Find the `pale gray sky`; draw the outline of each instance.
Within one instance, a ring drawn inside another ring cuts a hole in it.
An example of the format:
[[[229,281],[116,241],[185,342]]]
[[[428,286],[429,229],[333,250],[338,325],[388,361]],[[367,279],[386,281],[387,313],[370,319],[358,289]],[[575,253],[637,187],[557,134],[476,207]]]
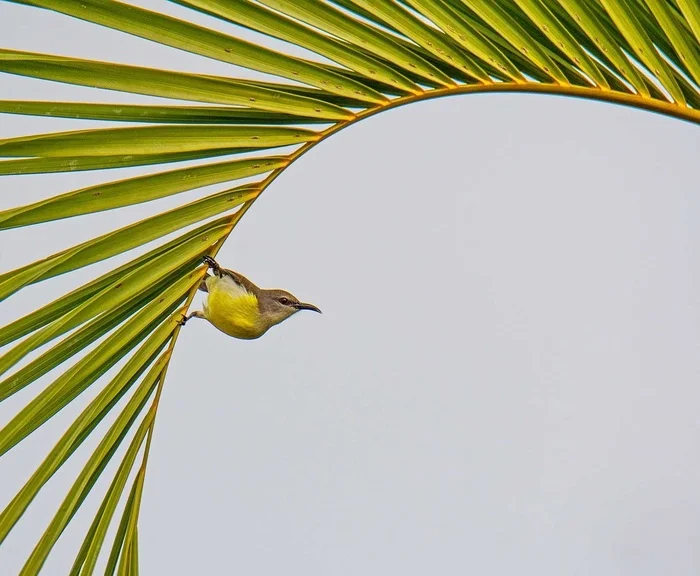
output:
[[[390,111],[342,131],[295,163],[262,196],[220,252],[219,261],[267,287],[281,286],[322,307],[324,315],[301,314],[254,342],[232,340],[202,321],[186,327],[176,348],[158,416],[139,527],[142,574],[356,575],[367,574],[697,575],[700,571],[700,386],[700,245],[697,170],[700,128],[679,121],[610,105],[545,96],[485,95],[434,100]],[[47,13],[3,3],[0,7],[0,37],[4,47],[75,55],[224,74],[228,67]],[[201,190],[142,207],[1,234],[0,267],[4,271],[116,226],[203,194]],[[0,549],[0,574],[17,573],[88,453],[84,449],[54,478]],[[0,506],[10,500],[93,390],[0,460]],[[0,179],[2,208],[105,179],[96,173]],[[110,260],[68,278],[43,283],[1,303],[0,322],[7,322],[114,264]],[[147,100],[0,76],[0,98]],[[65,574],[106,487],[104,480],[51,554],[45,574]],[[0,137],[88,125],[69,121],[0,116]],[[40,382],[0,405],[2,423],[42,387]],[[114,179],[149,169],[115,172]]]

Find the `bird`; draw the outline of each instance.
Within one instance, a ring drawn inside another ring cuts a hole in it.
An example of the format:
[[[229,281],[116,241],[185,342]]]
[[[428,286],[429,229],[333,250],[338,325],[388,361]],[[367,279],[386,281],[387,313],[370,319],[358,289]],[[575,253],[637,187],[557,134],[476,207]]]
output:
[[[182,327],[192,318],[200,318],[208,320],[215,327],[226,334],[235,338],[247,340],[257,339],[266,333],[269,329],[302,310],[310,310],[321,314],[321,309],[312,304],[301,302],[289,292],[277,289],[262,289],[237,272],[222,268],[211,256],[204,256],[203,260],[211,272],[202,281],[198,289],[208,293],[201,311],[195,311],[183,316],[179,323]]]

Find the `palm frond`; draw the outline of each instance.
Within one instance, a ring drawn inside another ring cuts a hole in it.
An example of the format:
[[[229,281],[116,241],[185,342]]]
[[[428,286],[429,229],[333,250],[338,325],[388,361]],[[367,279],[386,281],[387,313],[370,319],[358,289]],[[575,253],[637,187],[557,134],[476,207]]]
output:
[[[282,171],[308,150],[345,127],[381,111],[425,99],[466,93],[517,92],[561,94],[632,106],[700,124],[700,4],[693,0],[175,0],[179,7],[217,19],[229,33],[113,0],[14,0],[31,10],[42,8],[229,65],[231,74],[215,76],[90,59],[29,52],[0,48],[0,72],[54,82],[176,101],[172,103],[123,104],[0,99],[1,114],[138,124],[28,135],[0,140],[0,176],[104,170],[103,182],[0,211],[0,228],[8,230],[143,204],[216,185],[226,188],[150,216],[0,275],[0,301],[30,286],[159,241],[147,251],[0,329],[0,402],[55,370],[63,369],[0,430],[0,455],[14,448],[92,386],[98,390],[0,516],[1,544],[39,493],[89,436],[100,439],[24,566],[23,574],[38,574],[56,542],[114,458],[119,463],[75,558],[71,575],[92,575],[102,557],[108,574],[138,574],[138,521],[153,428],[168,365],[178,338],[180,315],[187,310],[205,270],[200,266],[202,255],[215,255],[250,205]],[[157,172],[114,180],[108,169],[155,165]],[[242,38],[242,28],[290,48],[286,51]],[[101,434],[99,424],[110,415],[112,424]],[[199,163],[166,169],[166,165],[195,160]],[[116,524],[115,540],[107,542],[108,529]]]

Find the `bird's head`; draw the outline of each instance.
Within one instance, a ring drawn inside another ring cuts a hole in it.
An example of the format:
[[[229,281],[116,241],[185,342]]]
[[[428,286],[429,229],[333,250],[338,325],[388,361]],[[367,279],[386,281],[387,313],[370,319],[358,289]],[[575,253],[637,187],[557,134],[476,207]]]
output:
[[[259,296],[259,307],[262,317],[268,328],[281,322],[301,310],[310,310],[321,313],[320,309],[312,304],[300,302],[296,297],[287,291],[276,289],[270,290],[262,290]]]

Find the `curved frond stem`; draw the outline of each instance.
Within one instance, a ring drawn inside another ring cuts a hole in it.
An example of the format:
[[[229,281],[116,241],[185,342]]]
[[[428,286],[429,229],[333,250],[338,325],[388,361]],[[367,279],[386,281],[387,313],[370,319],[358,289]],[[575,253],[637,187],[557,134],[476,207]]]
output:
[[[347,127],[384,111],[417,102],[457,95],[489,93],[521,93],[558,95],[611,103],[649,111],[700,125],[700,110],[679,105],[666,101],[628,93],[581,86],[540,83],[500,82],[502,83],[462,85],[450,88],[437,89],[419,94],[396,99],[380,107],[374,107],[358,113],[355,117],[347,121],[342,121],[321,132],[319,138],[304,144],[287,157],[288,161],[286,165],[271,172],[259,185],[259,192],[256,197],[245,202],[235,215],[237,222],[269,185],[298,159],[331,136]],[[225,235],[212,256],[216,255],[230,233]]]
[[[700,125],[700,110],[684,107],[665,101],[648,98],[633,94],[580,86],[566,86],[558,84],[528,83],[513,83],[504,83],[465,85],[452,88],[438,89],[417,95],[408,96],[394,100],[384,106],[372,108],[358,114],[354,119],[336,124],[321,133],[319,138],[305,144],[290,155],[285,165],[272,171],[259,185],[259,193],[253,198],[246,201],[230,218],[230,230],[210,249],[210,256],[215,257],[237,224],[263,192],[268,187],[291,165],[314,147],[349,126],[386,110],[430,99],[466,94],[493,93],[525,93],[558,95],[607,102],[654,112]],[[144,474],[150,448],[155,420],[155,415],[161,395],[169,361],[164,370],[151,407],[154,416],[150,425],[140,473]],[[182,327],[176,326],[167,352],[172,353]],[[189,295],[183,308],[187,312],[197,290],[196,285]],[[140,489],[136,496],[138,505]]]
[[[510,93],[549,94],[611,103],[652,112],[700,125],[700,110],[662,100],[629,93],[582,86],[541,83],[500,82],[489,84],[473,84],[433,90],[419,94],[398,98],[382,106],[368,109],[359,113],[352,119],[339,122],[321,132],[318,139],[305,143],[287,157],[288,161],[286,165],[272,171],[259,185],[259,192],[256,197],[245,202],[235,215],[237,223],[267,187],[298,159],[331,136],[347,127],[384,111],[417,102],[457,95],[488,93]],[[228,237],[229,233],[222,238],[212,256],[216,254]]]
[[[171,358],[182,326],[178,324],[174,327],[168,347],[164,355],[166,359],[157,385],[153,400],[145,418],[149,423],[147,428],[145,444],[141,462],[134,483],[131,496],[133,500],[130,506],[130,516],[127,523],[123,546],[121,550],[122,566],[130,560],[134,562],[138,562],[136,546],[131,543],[136,541],[139,513],[142,494],[158,408]],[[217,253],[226,239],[242,216],[244,211],[253,201],[248,201],[231,216],[226,234],[216,242],[210,251],[213,256]],[[190,290],[182,307],[183,315],[189,308],[198,290],[199,281]],[[206,275],[207,268],[202,266],[200,280]]]
[[[211,248],[210,255],[215,257],[237,224],[258,198],[287,168],[317,145],[349,126],[384,111],[417,102],[438,98],[467,94],[494,93],[522,93],[558,95],[611,103],[653,112],[700,125],[700,111],[663,100],[659,100],[629,93],[579,86],[538,83],[502,82],[504,83],[464,85],[451,88],[437,89],[427,92],[396,99],[382,106],[369,109],[359,113],[352,120],[340,122],[321,132],[319,138],[306,143],[288,156],[288,162],[283,166],[272,171],[259,185],[259,192],[255,197],[244,202],[240,208],[230,217],[230,230]],[[170,345],[171,352],[177,341],[181,326],[175,329]],[[182,308],[187,311],[196,292],[196,286]],[[156,407],[160,397],[164,375],[158,387],[154,402]],[[149,449],[151,434],[149,430],[145,459]]]

